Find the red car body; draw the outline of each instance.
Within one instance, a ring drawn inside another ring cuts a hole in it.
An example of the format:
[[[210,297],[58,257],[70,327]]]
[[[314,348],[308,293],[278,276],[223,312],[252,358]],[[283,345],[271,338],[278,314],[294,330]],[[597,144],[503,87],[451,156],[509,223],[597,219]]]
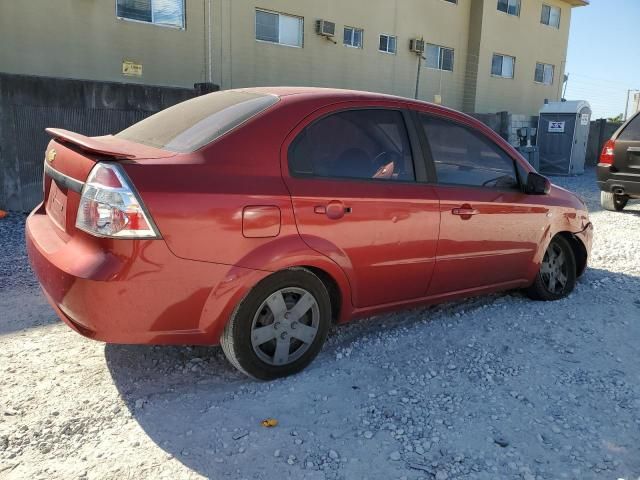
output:
[[[249,89],[248,91],[278,96],[278,102],[195,152],[181,154],[110,136],[91,138],[55,130],[47,152],[56,151],[44,180],[44,201],[27,219],[26,234],[29,258],[45,294],[61,319],[82,335],[106,342],[134,344],[218,344],[225,325],[236,307],[257,283],[276,272],[303,265],[323,279],[331,295],[334,320],[340,322],[383,312],[532,285],[550,240],[560,233],[572,241],[580,273],[585,269],[593,232],[584,203],[571,193],[553,185],[547,195],[531,195],[518,191],[440,185],[432,182],[371,182],[297,177],[289,173],[288,148],[306,126],[329,113],[354,109],[392,109],[411,115],[421,112],[450,120],[479,132],[512,157],[523,174],[534,171],[512,147],[486,126],[466,115],[436,105],[372,93],[306,88]],[[81,189],[96,161],[116,161],[130,179],[162,237],[158,239],[127,239],[99,238],[75,227]]]

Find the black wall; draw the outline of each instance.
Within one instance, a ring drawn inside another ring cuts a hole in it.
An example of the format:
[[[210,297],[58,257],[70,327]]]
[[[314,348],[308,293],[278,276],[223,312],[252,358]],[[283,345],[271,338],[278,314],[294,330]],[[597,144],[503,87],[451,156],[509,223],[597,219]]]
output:
[[[197,89],[172,88],[151,86],[4,74],[0,73],[0,210],[30,211],[42,200],[42,181],[44,154],[49,138],[44,129],[48,127],[62,128],[90,136],[113,134],[152,114],[202,93],[216,89],[196,85]]]

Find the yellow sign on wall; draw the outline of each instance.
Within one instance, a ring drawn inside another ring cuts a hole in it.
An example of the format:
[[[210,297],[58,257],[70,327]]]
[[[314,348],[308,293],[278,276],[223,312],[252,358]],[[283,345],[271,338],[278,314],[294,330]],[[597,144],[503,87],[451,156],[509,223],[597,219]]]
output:
[[[143,73],[143,69],[142,64],[137,63],[129,60],[124,60],[122,64],[122,74],[126,76],[130,76],[141,77]]]

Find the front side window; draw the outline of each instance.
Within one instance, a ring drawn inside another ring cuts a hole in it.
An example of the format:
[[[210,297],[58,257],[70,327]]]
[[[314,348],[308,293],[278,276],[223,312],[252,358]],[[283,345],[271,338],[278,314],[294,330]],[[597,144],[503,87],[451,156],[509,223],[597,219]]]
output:
[[[542,8],[541,17],[541,22],[542,24],[558,28],[560,27],[561,10],[560,8],[547,5],[543,4]]]
[[[289,149],[289,169],[293,176],[304,176],[386,181],[415,181],[412,152],[402,113],[394,110],[371,109],[369,110],[350,110],[332,114],[313,123],[300,133]]]
[[[397,37],[384,34],[381,34],[380,37],[379,50],[382,52],[394,54],[397,52]]]
[[[537,63],[535,73],[535,82],[544,84],[545,85],[552,85],[554,78],[554,66],[549,64]]]
[[[520,6],[521,0],[498,0],[497,7],[498,11],[501,11],[510,15],[516,16],[520,16]]]
[[[430,68],[449,71],[453,71],[454,61],[454,50],[450,48],[440,46],[431,44],[426,44],[426,66]]]
[[[303,30],[304,22],[303,18],[299,17],[261,10],[256,10],[256,39],[262,41],[284,45],[298,47],[303,47]]]
[[[158,25],[169,26],[181,28],[185,28],[185,0],[116,0],[116,14],[118,18],[150,23]]]
[[[363,48],[363,30],[358,28],[350,27],[344,27],[344,37],[343,41],[345,46],[357,48]]]
[[[459,185],[490,188],[507,189],[518,189],[519,185],[515,168],[514,160],[486,136],[467,127],[448,120],[421,114],[421,122],[430,147],[435,166],[438,183],[448,185]]]
[[[492,60],[492,66],[491,73],[492,75],[510,79],[514,78],[515,58],[510,56],[498,54],[494,54]]]

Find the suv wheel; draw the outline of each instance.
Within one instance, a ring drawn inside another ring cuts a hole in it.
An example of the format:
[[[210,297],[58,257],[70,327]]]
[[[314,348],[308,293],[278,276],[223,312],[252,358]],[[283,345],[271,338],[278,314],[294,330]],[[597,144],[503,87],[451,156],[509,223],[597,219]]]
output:
[[[605,209],[611,211],[621,211],[625,208],[627,204],[629,199],[627,196],[619,195],[614,194],[610,192],[601,191],[601,206]]]
[[[269,380],[294,374],[302,370],[316,357],[325,341],[331,322],[331,306],[329,293],[321,280],[309,270],[302,268],[293,268],[270,276],[257,285],[236,308],[223,333],[221,340],[221,345],[226,356],[231,363],[242,372],[252,377],[263,380]]]
[[[552,301],[561,299],[569,295],[574,289],[576,281],[576,260],[572,249],[567,240],[560,236],[553,238],[546,251],[537,276],[534,282],[526,291],[527,295],[534,300]]]

